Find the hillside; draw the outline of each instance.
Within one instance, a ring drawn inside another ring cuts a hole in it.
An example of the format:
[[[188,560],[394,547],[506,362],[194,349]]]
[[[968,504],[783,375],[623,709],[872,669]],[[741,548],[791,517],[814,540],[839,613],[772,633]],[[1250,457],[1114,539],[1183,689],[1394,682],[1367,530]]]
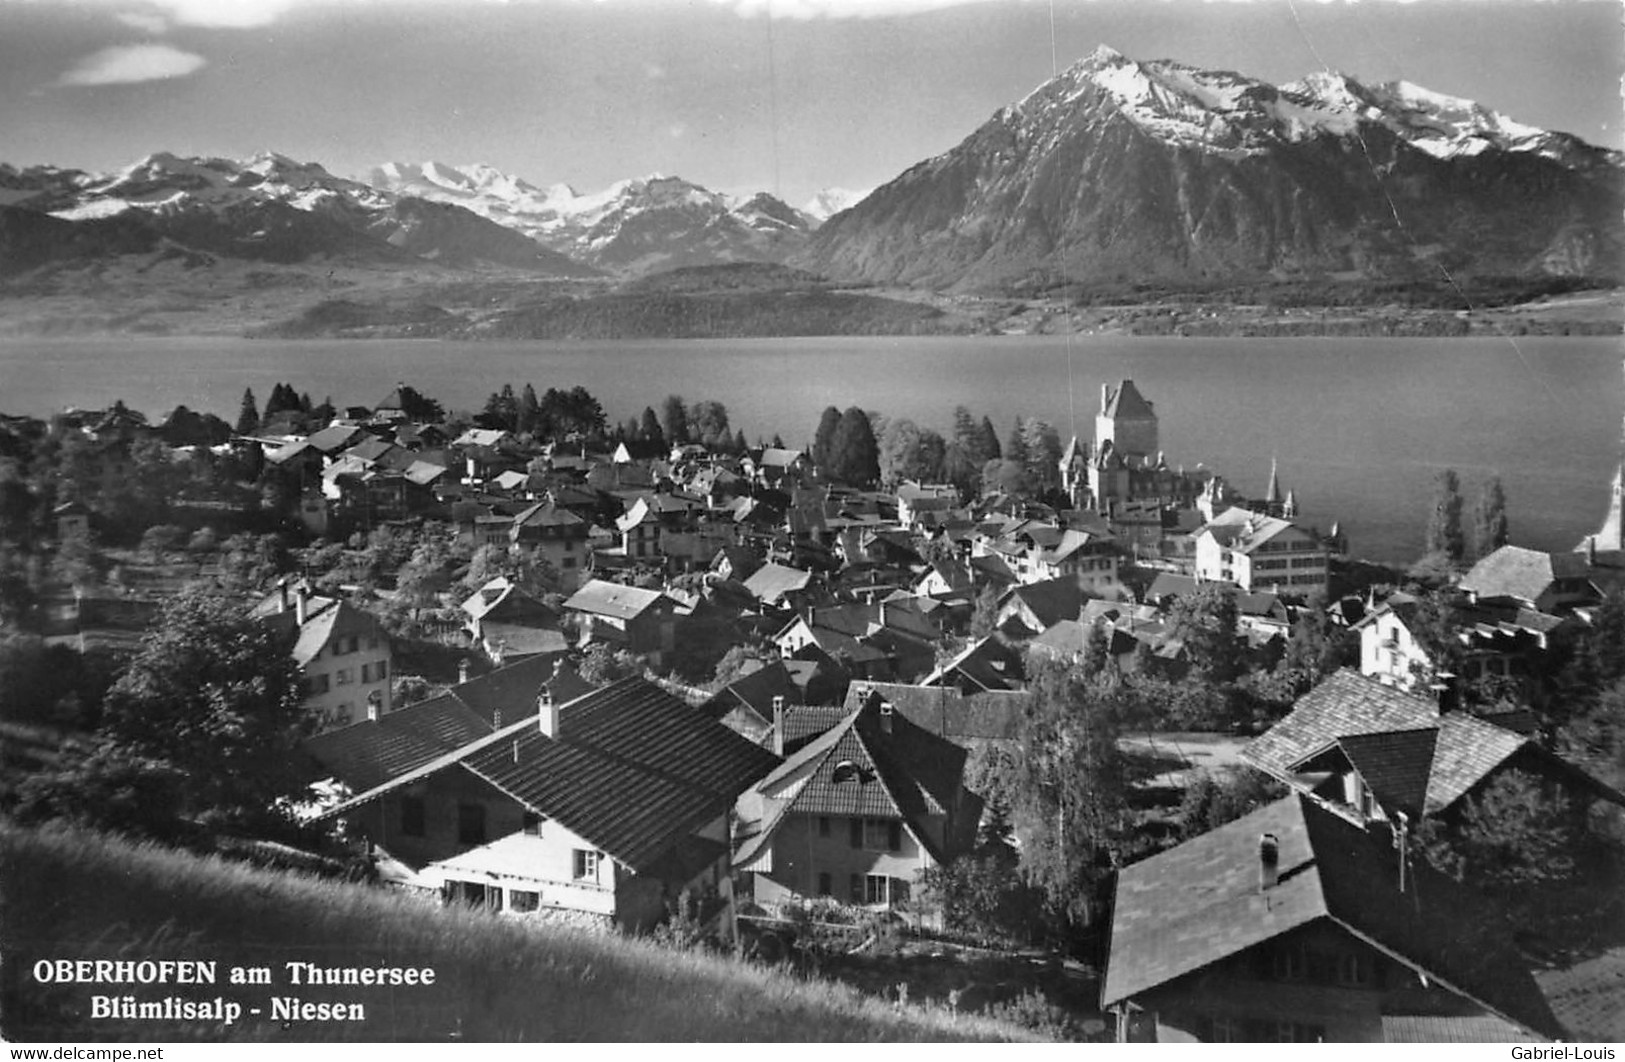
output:
[[[90,1040],[485,1041],[991,1041],[1027,1038],[1020,1028],[918,1008],[894,1008],[833,984],[800,981],[771,969],[661,948],[648,942],[539,925],[431,903],[383,890],[265,871],[77,831],[28,831],[0,824],[0,931],[8,960],[0,969],[0,1032],[10,1041]],[[31,972],[39,959],[213,960],[219,962],[216,984],[36,985]],[[208,1020],[91,1020],[92,995],[237,1001],[245,1005],[238,1022],[224,1026]],[[292,960],[330,967],[434,968],[434,984],[391,987],[293,987],[283,964]],[[289,995],[308,1003],[355,1002],[364,1007],[364,1021],[271,1022],[269,999]],[[232,965],[271,968],[272,984],[251,987],[226,984]]]

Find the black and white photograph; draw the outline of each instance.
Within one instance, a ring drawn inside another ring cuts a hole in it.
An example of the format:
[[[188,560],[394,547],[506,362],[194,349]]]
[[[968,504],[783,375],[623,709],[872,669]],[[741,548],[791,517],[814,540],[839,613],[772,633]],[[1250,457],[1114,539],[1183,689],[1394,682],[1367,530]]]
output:
[[[1450,1043],[1451,1058],[1611,1060],[1625,1036],[1625,14],[1620,0],[0,0],[0,1036],[16,1057],[157,1062],[185,1044],[491,1043]]]

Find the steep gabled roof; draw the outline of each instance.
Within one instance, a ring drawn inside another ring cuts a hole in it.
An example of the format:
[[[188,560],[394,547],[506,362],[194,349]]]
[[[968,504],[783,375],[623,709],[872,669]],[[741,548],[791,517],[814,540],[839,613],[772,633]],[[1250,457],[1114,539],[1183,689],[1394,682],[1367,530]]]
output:
[[[1508,598],[1533,604],[1555,581],[1586,578],[1589,571],[1585,556],[1577,553],[1549,553],[1506,544],[1480,560],[1460,579],[1459,588],[1478,599],[1492,599]]]
[[[1437,705],[1427,699],[1387,686],[1346,667],[1332,675],[1297,701],[1292,711],[1242,750],[1241,758],[1278,777],[1288,777],[1295,765],[1342,737],[1437,727],[1440,717]]]
[[[560,706],[558,737],[542,734],[534,715],[485,734],[388,778],[327,813],[340,816],[401,786],[444,771],[461,770],[475,775],[539,815],[554,819],[638,872],[646,870],[695,829],[724,813],[737,795],[776,764],[779,759],[639,677],[634,676]]]
[[[954,742],[997,740],[1013,741],[1017,736],[1021,714],[1029,699],[1026,692],[1004,691],[964,694],[953,688],[878,682],[855,682],[849,685],[845,707],[848,712],[855,711],[873,697],[890,702],[896,712],[920,728]]]
[[[1330,922],[1447,988],[1502,1017],[1549,1037],[1563,1033],[1497,915],[1467,890],[1412,859],[1402,893],[1397,858],[1387,836],[1369,833],[1296,793],[1119,872],[1108,965],[1100,1002],[1106,1008],[1207,967],[1280,935],[1318,921]],[[1276,885],[1260,888],[1259,839],[1263,833],[1276,837],[1279,856]]]
[[[665,597],[660,591],[627,586],[600,580],[591,580],[565,602],[565,608],[622,619],[634,618],[655,606]]]

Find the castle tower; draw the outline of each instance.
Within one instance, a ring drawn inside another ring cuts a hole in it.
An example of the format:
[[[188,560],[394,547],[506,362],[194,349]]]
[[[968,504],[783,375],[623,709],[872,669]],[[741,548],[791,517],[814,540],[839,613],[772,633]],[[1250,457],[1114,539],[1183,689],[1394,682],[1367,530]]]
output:
[[[1125,379],[1116,387],[1102,385],[1101,409],[1096,418],[1096,451],[1109,442],[1119,453],[1152,456],[1160,451],[1157,419],[1152,403],[1143,398],[1130,379]]]

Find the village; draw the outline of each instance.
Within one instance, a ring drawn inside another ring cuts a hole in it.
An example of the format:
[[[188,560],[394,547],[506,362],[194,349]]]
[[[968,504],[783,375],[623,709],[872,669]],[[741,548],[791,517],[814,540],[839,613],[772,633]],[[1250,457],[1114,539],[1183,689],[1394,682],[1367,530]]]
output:
[[[350,860],[367,883],[512,918],[703,940],[723,952],[772,962],[835,938],[831,970],[902,939],[1071,963],[1068,1034],[1115,1041],[1510,1042],[1625,1039],[1625,465],[1597,531],[1566,553],[1531,550],[1510,542],[1498,483],[1469,513],[1449,472],[1411,570],[1364,564],[1335,521],[1269,469],[1265,495],[1248,499],[1195,455],[1165,455],[1153,397],[1125,379],[1103,383],[1091,437],[1066,438],[1040,420],[1019,421],[1007,438],[962,406],[949,436],[860,409],[828,408],[807,445],[745,440],[721,403],[670,398],[617,426],[587,391],[503,387],[479,414],[453,415],[403,382],[370,406],[315,405],[284,384],[261,406],[249,392],[236,425],[182,407],[158,423],[126,407],[0,419],[0,695],[11,770],[0,808],[19,823],[71,817],[117,831],[151,833],[155,805],[96,806],[98,760],[63,751],[94,733],[132,741],[144,668],[182,610],[284,647],[299,718],[276,769],[322,797],[283,801],[285,846]],[[181,792],[162,807],[192,828],[207,816]],[[220,750],[191,748],[176,764],[227,762]],[[148,755],[170,739],[147,717]],[[898,997],[894,962],[876,990]]]

